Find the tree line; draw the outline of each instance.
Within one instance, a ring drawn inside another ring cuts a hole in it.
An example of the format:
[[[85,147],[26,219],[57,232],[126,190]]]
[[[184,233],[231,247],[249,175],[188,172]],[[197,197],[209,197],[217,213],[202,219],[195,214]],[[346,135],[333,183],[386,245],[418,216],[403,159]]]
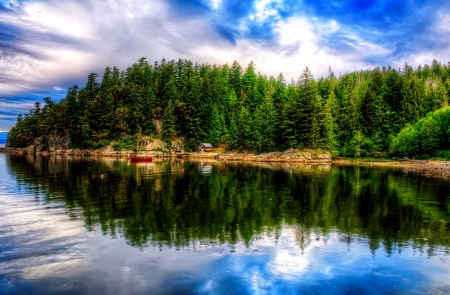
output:
[[[250,150],[260,152],[299,148],[325,149],[331,151],[333,155],[364,156],[390,151],[404,156],[422,153],[434,154],[435,150],[419,149],[412,152],[398,148],[404,141],[399,133],[402,129],[411,126],[430,113],[447,106],[450,94],[450,66],[434,60],[431,65],[419,66],[416,70],[405,63],[403,70],[386,67],[342,74],[337,77],[330,69],[327,76],[316,79],[307,67],[296,81],[287,82],[282,74],[277,77],[268,77],[256,71],[254,62],[250,62],[245,69],[236,61],[231,65],[219,65],[195,64],[187,60],[155,62],[152,66],[144,57],[125,70],[107,67],[100,82],[96,73],[89,74],[85,87],[81,88],[77,85],[69,88],[66,97],[57,102],[48,97],[44,99],[45,104],[35,103],[35,108],[24,115],[20,114],[16,124],[9,133],[8,147],[27,147],[39,136],[44,139],[51,135],[69,134],[72,148],[97,148],[107,145],[112,141],[129,142],[142,135],[158,137],[170,143],[171,139],[183,137],[186,151],[195,149],[200,142],[209,142],[216,146],[222,143],[232,150]],[[440,132],[439,146],[434,144],[433,148],[450,149],[447,130]]]

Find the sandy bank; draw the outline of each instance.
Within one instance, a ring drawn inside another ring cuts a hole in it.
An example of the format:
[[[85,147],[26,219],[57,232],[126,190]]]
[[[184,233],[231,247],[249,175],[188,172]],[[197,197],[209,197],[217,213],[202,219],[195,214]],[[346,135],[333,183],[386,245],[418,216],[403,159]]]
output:
[[[187,158],[200,159],[214,159],[222,161],[235,161],[254,162],[258,162],[299,163],[332,163],[331,155],[325,153],[319,154],[315,154],[310,151],[300,151],[296,150],[298,151],[276,152],[263,154],[241,153],[228,153],[230,152],[222,153],[207,152],[201,153],[189,153]]]

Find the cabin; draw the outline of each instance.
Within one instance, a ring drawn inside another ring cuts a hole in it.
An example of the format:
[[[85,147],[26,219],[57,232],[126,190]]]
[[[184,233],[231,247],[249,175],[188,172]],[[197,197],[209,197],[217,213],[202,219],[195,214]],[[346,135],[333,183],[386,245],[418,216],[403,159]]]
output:
[[[211,152],[213,148],[213,146],[211,144],[207,143],[201,143],[198,148],[198,152]]]

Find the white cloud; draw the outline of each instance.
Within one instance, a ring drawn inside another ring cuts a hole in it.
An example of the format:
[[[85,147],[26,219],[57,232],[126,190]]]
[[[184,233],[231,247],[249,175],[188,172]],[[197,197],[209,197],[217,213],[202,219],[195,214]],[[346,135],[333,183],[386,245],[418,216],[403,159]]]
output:
[[[10,7],[16,9],[16,13],[0,13],[0,22],[17,28],[22,32],[11,48],[0,47],[0,94],[7,96],[45,89],[63,90],[67,85],[84,82],[89,73],[96,72],[101,75],[108,65],[124,69],[145,55],[150,62],[163,59],[189,59],[195,62],[214,64],[232,63],[235,59],[244,67],[252,59],[261,73],[276,76],[282,71],[288,81],[299,76],[307,65],[316,77],[325,76],[330,65],[335,73],[371,68],[378,65],[363,61],[376,54],[389,55],[390,49],[365,40],[335,20],[303,16],[294,16],[283,20],[274,8],[284,4],[279,0],[261,0],[256,2],[254,13],[238,24],[237,30],[245,32],[249,23],[261,24],[270,19],[274,28],[275,40],[265,41],[239,38],[232,44],[220,37],[214,30],[214,20],[209,17],[199,18],[182,18],[174,13],[164,0],[149,1],[141,0],[132,1],[118,0],[95,1],[91,0],[82,1],[70,0],[64,1],[51,0],[43,2],[22,2],[10,1]],[[411,55],[407,59],[410,63],[429,62],[434,58],[447,55],[442,48],[430,52]],[[340,44],[349,46],[350,51],[341,50],[329,43],[333,34],[341,34]],[[448,33],[450,18],[441,14],[438,29]],[[221,0],[210,0],[210,6],[218,12],[223,4]],[[393,66],[402,66],[403,60]]]
[[[217,9],[221,6],[222,2],[222,0],[211,0],[210,3],[211,1],[211,6],[213,9]]]
[[[255,20],[259,22],[263,22],[264,21],[270,17],[275,17],[279,14],[278,13],[276,9],[270,7],[271,4],[282,2],[279,0],[261,0],[256,3],[255,7],[256,11],[254,14],[250,15],[250,20]]]
[[[50,38],[51,43],[27,38],[20,46],[33,53],[18,52],[0,57],[0,71],[4,77],[8,77],[8,83],[0,84],[0,90],[4,95],[55,87],[54,85],[64,85],[79,83],[91,72],[102,73],[106,66],[116,66],[123,70],[144,55],[151,62],[165,57],[169,59],[186,58],[194,61],[220,64],[231,63],[237,59],[244,68],[250,60],[256,61],[257,67],[262,73],[275,76],[282,72],[288,77],[297,78],[304,67],[308,65],[316,76],[325,74],[329,66],[343,68],[346,63],[345,58],[338,58],[328,49],[319,44],[323,37],[340,29],[339,24],[334,21],[323,23],[300,17],[293,17],[286,20],[280,20],[275,25],[276,42],[266,42],[244,39],[238,39],[235,46],[222,39],[214,32],[209,19],[183,19],[174,15],[163,1],[155,1],[149,2],[142,0],[132,2],[111,0],[102,2],[69,0],[64,2],[54,0],[45,2],[26,2],[15,16],[0,15],[0,20],[24,30]],[[256,5],[255,19],[261,23],[269,17],[276,17],[276,11],[268,7],[276,1],[268,0],[261,0]],[[211,5],[216,8],[221,5],[221,1],[215,0]]]
[[[221,40],[211,30],[206,20],[181,19],[174,16],[163,1],[147,1],[141,0],[131,3],[127,1],[106,1],[102,2],[69,0],[64,2],[58,1],[36,2],[24,3],[20,10],[13,16],[6,14],[0,14],[0,21],[14,26],[27,33],[16,43],[14,51],[4,49],[0,58],[0,79],[4,79],[5,83],[0,84],[0,92],[5,95],[48,88],[53,88],[55,84],[61,85],[83,81],[91,71],[101,73],[108,66],[115,66],[123,70],[144,55],[152,62],[164,58],[187,58],[198,57],[197,61],[202,62],[202,57],[195,54],[196,50],[207,44],[224,45],[225,41]],[[51,40],[36,40],[29,35],[40,36]]]

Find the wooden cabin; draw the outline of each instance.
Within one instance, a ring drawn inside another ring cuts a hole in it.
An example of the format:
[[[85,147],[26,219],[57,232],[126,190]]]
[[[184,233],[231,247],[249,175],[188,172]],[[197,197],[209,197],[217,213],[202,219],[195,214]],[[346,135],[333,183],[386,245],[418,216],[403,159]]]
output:
[[[201,143],[198,148],[198,152],[212,152],[213,146],[211,144],[207,143]]]

